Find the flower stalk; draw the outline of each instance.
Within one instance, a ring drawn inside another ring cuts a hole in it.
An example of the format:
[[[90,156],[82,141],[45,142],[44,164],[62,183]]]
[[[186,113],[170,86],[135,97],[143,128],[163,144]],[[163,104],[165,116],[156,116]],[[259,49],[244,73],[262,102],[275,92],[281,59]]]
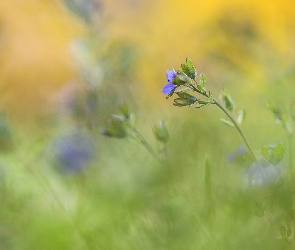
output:
[[[242,138],[251,155],[251,156],[256,163],[258,163],[257,157],[255,155],[253,151],[240,126],[227,110],[227,109],[222,106],[214,97],[211,102],[213,104],[214,104],[221,109],[230,120],[233,124]],[[201,91],[195,87],[191,82],[188,86],[189,87],[194,91],[208,98],[210,98],[210,96],[205,92]],[[194,81],[196,83],[197,83],[195,79]]]
[[[259,163],[252,149],[241,128],[239,123],[243,121],[245,117],[245,109],[242,110],[240,119],[236,120],[229,111],[233,111],[235,105],[225,90],[223,94],[223,98],[225,102],[225,106],[222,105],[217,99],[213,97],[210,91],[208,92],[205,90],[206,78],[204,74],[200,74],[200,78],[199,83],[196,79],[197,73],[195,68],[191,60],[187,58],[186,63],[181,65],[181,70],[177,71],[177,73],[168,70],[166,73],[167,81],[168,82],[164,87],[162,91],[164,94],[168,94],[167,98],[171,97],[175,93],[180,97],[175,99],[173,104],[180,107],[185,106],[190,106],[196,104],[195,108],[199,108],[209,104],[213,104],[220,108],[230,120],[226,122],[235,127],[242,138],[245,144],[248,149],[251,156],[256,163]],[[190,91],[195,92],[207,98],[202,100],[193,95],[186,93]],[[183,86],[185,88],[178,89]]]

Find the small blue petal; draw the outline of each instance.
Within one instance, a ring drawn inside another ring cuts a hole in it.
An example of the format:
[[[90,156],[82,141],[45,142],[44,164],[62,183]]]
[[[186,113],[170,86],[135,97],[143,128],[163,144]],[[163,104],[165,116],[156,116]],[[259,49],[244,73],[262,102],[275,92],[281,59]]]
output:
[[[176,86],[173,84],[168,82],[164,87],[162,90],[163,93],[165,94],[169,94],[174,90]]]
[[[172,81],[176,76],[175,72],[170,70],[166,70],[166,77],[168,82],[172,82]]]

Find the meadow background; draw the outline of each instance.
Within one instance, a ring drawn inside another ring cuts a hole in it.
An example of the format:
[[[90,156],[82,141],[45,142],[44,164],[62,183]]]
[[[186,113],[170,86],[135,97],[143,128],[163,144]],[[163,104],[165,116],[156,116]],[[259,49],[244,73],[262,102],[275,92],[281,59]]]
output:
[[[270,99],[286,110],[295,99],[294,87],[295,67],[295,5],[293,0],[274,1],[194,0],[179,1],[175,0],[100,0],[12,0],[0,2],[0,152],[0,249],[294,249],[282,237],[282,227],[287,227],[294,218],[291,191],[283,180],[288,158],[287,154],[282,164],[282,177],[274,183],[263,183],[249,190],[244,174],[253,162],[246,156],[234,162],[229,162],[226,156],[242,144],[242,140],[233,128],[226,126],[219,121],[225,116],[212,105],[201,109],[173,107],[171,99],[167,100],[160,90],[166,83],[165,70],[179,67],[187,56],[194,62],[198,73],[206,73],[208,87],[216,97],[225,88],[229,90],[238,109],[245,107],[247,114],[243,129],[256,153],[260,158],[262,145],[286,141],[284,131],[274,123],[274,118],[265,105]],[[170,140],[167,146],[169,164],[161,165],[135,140],[104,137],[101,133],[111,115],[124,103],[129,105],[136,118],[136,126],[156,150],[161,148],[153,136],[152,126],[163,119],[169,129]]]

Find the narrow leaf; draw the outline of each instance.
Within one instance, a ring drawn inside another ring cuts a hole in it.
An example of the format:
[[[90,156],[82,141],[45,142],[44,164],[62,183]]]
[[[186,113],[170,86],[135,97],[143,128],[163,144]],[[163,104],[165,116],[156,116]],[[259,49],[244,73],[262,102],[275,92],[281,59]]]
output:
[[[282,115],[282,111],[272,102],[268,102],[267,105],[268,107],[271,111],[277,120],[282,121],[283,119]]]
[[[242,124],[246,117],[246,112],[244,106],[238,113],[238,115],[237,120],[238,124]]]
[[[188,76],[190,75],[190,71],[189,67],[185,64],[183,64],[185,63],[181,64],[181,67],[184,73]]]
[[[223,118],[219,119],[225,124],[229,126],[234,127],[234,124],[232,122],[225,119],[221,119]]]
[[[200,84],[204,87],[206,84],[206,76],[202,73],[201,72],[199,79],[200,77]]]
[[[276,165],[281,162],[284,156],[285,150],[285,149],[282,143],[279,143],[275,148],[273,154],[274,161],[275,165]]]
[[[189,74],[188,76],[192,79],[196,79],[195,78],[197,74],[195,67],[192,61],[188,58],[186,58],[186,64],[190,73]]]

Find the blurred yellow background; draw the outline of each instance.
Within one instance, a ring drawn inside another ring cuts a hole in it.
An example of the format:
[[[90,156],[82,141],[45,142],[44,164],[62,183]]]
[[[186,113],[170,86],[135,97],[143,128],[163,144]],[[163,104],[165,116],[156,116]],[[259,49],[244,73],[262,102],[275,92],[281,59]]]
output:
[[[189,56],[195,63],[197,68],[203,71],[214,84],[219,84],[221,89],[226,84],[239,79],[244,91],[252,92],[265,88],[277,69],[292,69],[294,64],[295,18],[295,5],[293,0],[274,1],[218,0],[197,1],[189,0],[125,1],[115,0],[113,1],[102,1],[101,15],[94,28],[104,35],[103,44],[96,45],[104,49],[106,44],[118,39],[135,45],[138,53],[134,70],[137,88],[147,97],[147,101],[164,99],[161,93],[161,89],[165,83],[165,70],[173,67],[177,68]],[[39,123],[53,108],[52,99],[62,86],[74,80],[79,82],[79,74],[71,53],[70,45],[75,38],[86,36],[93,27],[89,27],[85,22],[68,10],[64,4],[59,1],[47,0],[0,1],[0,104],[12,119],[24,126]]]

